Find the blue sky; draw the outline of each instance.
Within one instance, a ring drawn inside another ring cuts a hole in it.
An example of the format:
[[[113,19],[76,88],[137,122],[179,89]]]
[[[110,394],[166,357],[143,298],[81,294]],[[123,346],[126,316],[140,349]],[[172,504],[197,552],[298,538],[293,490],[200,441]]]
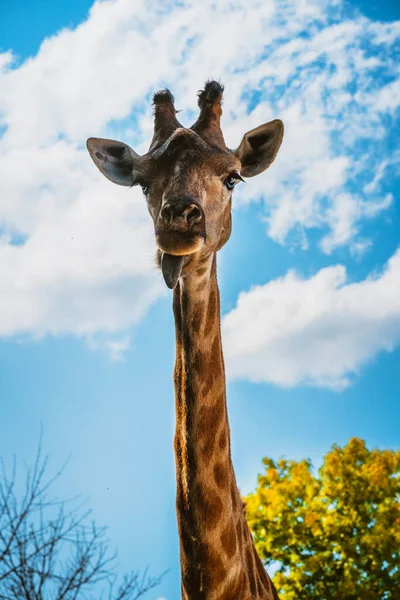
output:
[[[189,2],[152,3],[116,1],[96,4],[87,20],[91,2],[7,1],[0,6],[0,197],[0,455],[9,460],[14,455],[29,462],[34,454],[42,424],[45,447],[55,469],[71,454],[67,471],[58,484],[57,494],[86,496],[99,523],[108,525],[112,544],[118,548],[120,571],[150,565],[153,574],[172,569],[149,599],[179,597],[178,543],[175,522],[175,489],[172,444],[174,421],[172,375],[174,348],[171,298],[153,264],[154,247],[151,226],[140,192],[112,187],[94,168],[83,146],[88,135],[120,137],[142,152],[151,137],[151,93],[166,85],[171,86],[186,125],[195,115],[196,92],[208,76],[221,78],[225,84],[224,123],[228,145],[238,143],[243,132],[275,116],[285,120],[286,136],[276,162],[267,173],[236,190],[233,236],[218,257],[233,453],[239,484],[244,493],[254,488],[262,457],[311,458],[317,466],[332,443],[344,444],[352,436],[361,436],[371,446],[397,448],[400,441],[400,318],[399,105],[400,10],[396,2],[250,1],[205,3],[200,15]],[[237,42],[220,46],[221,36]]]

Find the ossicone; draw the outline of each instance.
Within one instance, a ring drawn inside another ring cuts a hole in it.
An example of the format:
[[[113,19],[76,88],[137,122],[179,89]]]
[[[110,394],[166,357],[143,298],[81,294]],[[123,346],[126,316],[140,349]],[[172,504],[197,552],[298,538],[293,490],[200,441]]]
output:
[[[153,97],[154,117],[154,134],[150,146],[150,150],[153,150],[165,142],[175,130],[181,126],[176,117],[177,112],[174,105],[174,98],[171,92],[166,88],[155,93]]]
[[[225,150],[226,147],[220,124],[220,120],[222,115],[222,103],[224,87],[220,82],[213,80],[208,80],[205,85],[204,89],[198,92],[198,105],[200,109],[200,113],[198,118],[191,128],[195,132],[211,145]]]

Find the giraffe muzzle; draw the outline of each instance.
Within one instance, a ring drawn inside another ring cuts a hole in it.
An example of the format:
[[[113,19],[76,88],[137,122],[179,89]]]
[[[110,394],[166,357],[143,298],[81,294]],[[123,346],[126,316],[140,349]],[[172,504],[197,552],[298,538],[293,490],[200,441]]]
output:
[[[199,203],[192,197],[184,198],[170,198],[166,200],[161,208],[157,221],[155,233],[156,233],[156,242],[161,251],[173,255],[186,255],[191,254],[199,250],[203,245],[206,237],[205,230],[205,217],[203,209]]]
[[[161,261],[161,269],[165,282],[170,289],[174,289],[180,277],[185,257],[195,253],[203,247],[205,240],[205,216],[201,205],[190,197],[179,200],[171,200],[165,203],[161,208],[156,231],[156,239],[158,246],[162,252]]]

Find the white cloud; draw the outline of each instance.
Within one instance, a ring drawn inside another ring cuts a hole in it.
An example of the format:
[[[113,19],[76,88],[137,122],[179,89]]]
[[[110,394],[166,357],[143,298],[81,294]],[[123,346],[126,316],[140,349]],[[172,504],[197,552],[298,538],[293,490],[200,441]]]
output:
[[[348,282],[345,268],[341,265],[324,268],[307,280],[291,270],[283,277],[240,293],[236,307],[223,318],[223,334],[228,376],[233,379],[249,379],[256,382],[267,382],[286,387],[304,384],[342,389],[350,383],[352,375],[357,374],[362,365],[384,350],[391,351],[400,341],[400,249],[388,262],[383,272],[354,283]]]
[[[356,237],[358,230],[358,223],[363,220],[373,218],[383,210],[387,209],[391,205],[393,200],[393,195],[389,194],[365,202],[356,194],[341,193],[334,197],[331,206],[326,210],[327,217],[331,225],[331,232],[325,236],[321,241],[321,247],[328,255],[338,246],[348,243],[351,250],[356,252],[362,245],[366,250],[364,242]]]
[[[130,335],[124,335],[115,337],[109,336],[94,335],[88,339],[89,347],[94,350],[102,350],[106,352],[111,361],[115,362],[119,362],[124,359],[124,354],[129,350],[131,343]]]
[[[160,279],[154,267],[154,247],[148,215],[140,192],[119,188],[98,177],[82,152],[62,141],[38,152],[31,150],[23,150],[23,162],[10,160],[4,173],[3,181],[16,182],[2,206],[5,230],[21,232],[28,237],[23,245],[10,244],[10,235],[0,237],[0,335],[27,334],[39,336],[49,333],[64,334],[91,335],[98,331],[114,333],[135,323],[141,318],[148,307],[163,291]],[[22,164],[27,165],[26,170],[17,181]]]
[[[354,252],[370,243],[362,238],[362,222],[387,209],[392,199],[381,191],[382,177],[375,175],[385,153],[386,117],[397,108],[392,97],[399,83],[392,47],[400,37],[399,23],[384,26],[359,17],[340,20],[341,4],[318,0],[263,1],[259,0],[184,2],[114,0],[94,3],[86,22],[44,40],[38,54],[18,66],[9,51],[0,55],[0,196],[0,336],[62,334],[90,336],[107,331],[114,341],[139,320],[164,289],[153,265],[154,244],[151,224],[140,192],[112,187],[95,169],[82,145],[87,135],[119,136],[142,152],[151,134],[151,93],[167,84],[173,90],[186,125],[193,119],[196,91],[209,76],[220,77],[226,85],[224,120],[227,142],[231,147],[239,142],[243,132],[271,118],[282,117],[286,124],[286,137],[276,165],[265,175],[253,181],[238,194],[237,203],[262,199],[269,235],[283,244],[292,230],[299,231],[305,247],[308,227],[329,229],[320,244],[325,253],[347,243]],[[355,168],[355,146],[362,138],[375,142]],[[385,72],[382,80],[373,77],[378,64]],[[374,51],[366,51],[365,40]]]

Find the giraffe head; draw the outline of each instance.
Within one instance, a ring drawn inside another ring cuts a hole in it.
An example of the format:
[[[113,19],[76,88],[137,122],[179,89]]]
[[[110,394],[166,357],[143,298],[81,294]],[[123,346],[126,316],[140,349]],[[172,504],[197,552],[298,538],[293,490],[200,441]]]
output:
[[[257,175],[269,167],[278,152],[283,136],[283,123],[279,120],[273,120],[246,133],[236,150],[231,150],[226,147],[220,124],[223,88],[217,81],[209,81],[199,94],[198,101],[200,112],[197,121],[189,128],[185,128],[178,122],[172,94],[167,89],[154,94],[154,134],[148,152],[141,156],[123,142],[99,138],[89,138],[86,145],[95,164],[106,177],[117,184],[131,187],[138,184],[142,187],[154,225],[159,260],[166,283],[171,288],[175,287],[180,275],[191,270],[199,261],[220,249],[231,236],[231,202],[233,189],[243,178]]]

